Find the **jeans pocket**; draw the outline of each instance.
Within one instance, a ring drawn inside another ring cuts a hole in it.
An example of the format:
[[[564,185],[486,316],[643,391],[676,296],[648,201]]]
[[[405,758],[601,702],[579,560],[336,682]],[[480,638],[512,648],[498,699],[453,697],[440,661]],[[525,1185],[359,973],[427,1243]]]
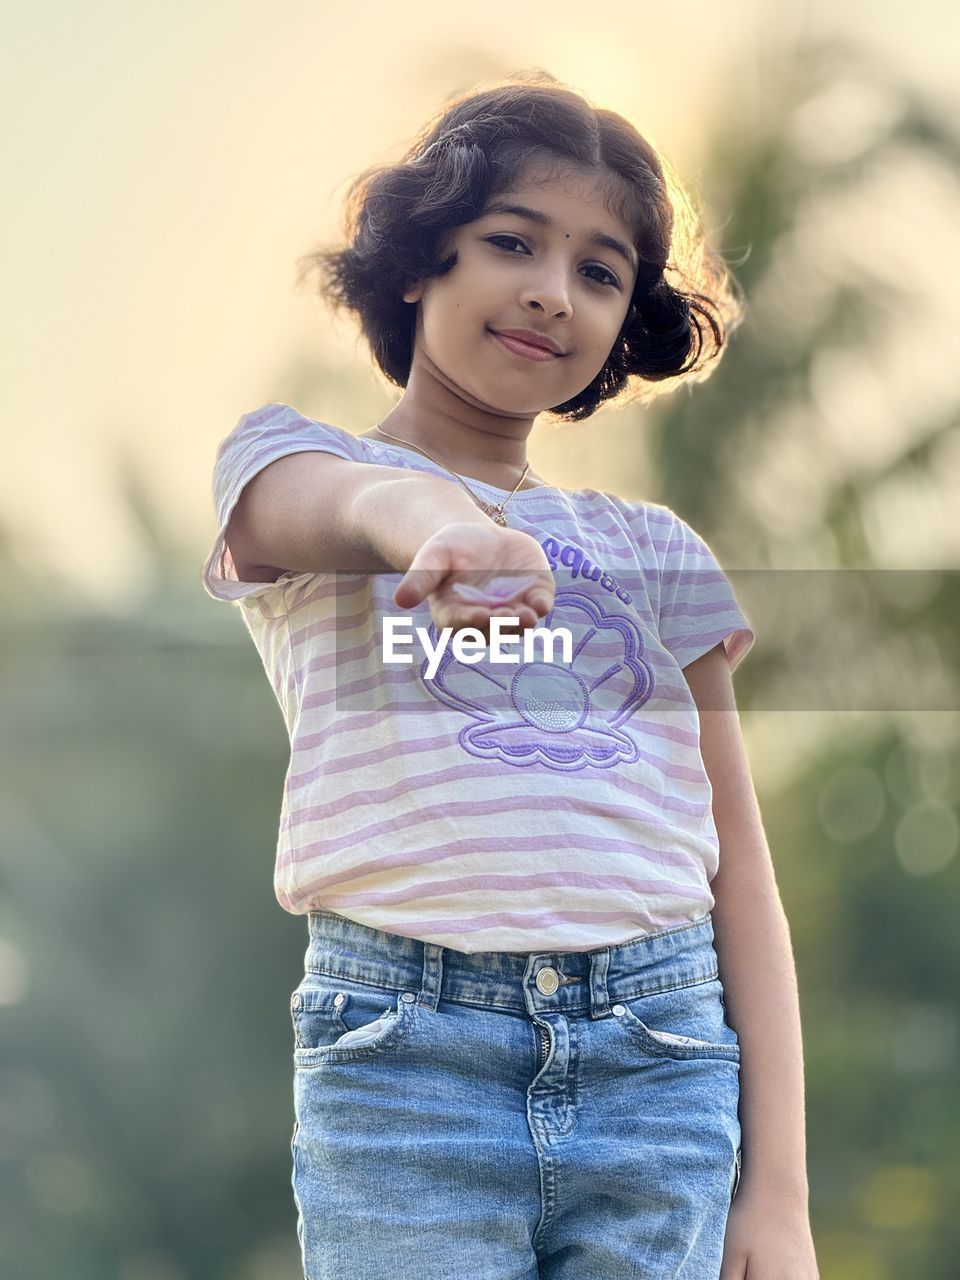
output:
[[[401,992],[385,986],[376,986],[349,979],[308,972],[290,997],[290,1008],[294,1039],[294,1056],[296,1065],[304,1065],[321,1058],[335,1060],[383,1051],[400,1043],[414,1015],[416,996],[414,992]]]
[[[623,1010],[621,1016],[627,1029],[647,1052],[655,1056],[683,1059],[713,1057],[739,1063],[740,1047],[737,1035],[726,1019],[720,979],[716,978],[620,1000],[615,1007]]]

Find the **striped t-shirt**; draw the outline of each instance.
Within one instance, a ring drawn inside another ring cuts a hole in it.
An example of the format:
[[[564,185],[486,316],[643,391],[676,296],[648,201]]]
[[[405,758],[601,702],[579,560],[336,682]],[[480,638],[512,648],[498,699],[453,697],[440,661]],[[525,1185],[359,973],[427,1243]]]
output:
[[[391,599],[402,574],[285,571],[274,581],[240,581],[223,533],[244,485],[283,454],[320,450],[350,460],[428,472],[459,483],[423,455],[312,420],[283,404],[270,404],[241,418],[217,449],[213,486],[219,533],[202,572],[208,594],[237,603],[281,707],[290,741],[274,870],[276,900],[292,915],[322,908],[374,928],[471,953],[481,951],[580,951],[603,947],[700,918],[714,907],[710,883],[718,868],[719,844],[699,741],[699,715],[681,669],[722,641],[732,670],[753,645],[754,634],[711,550],[686,522],[662,504],[624,501],[612,493],[545,486],[516,492],[505,510],[508,524],[537,538],[554,572],[557,597],[540,627],[570,630],[572,661],[534,659],[514,665],[460,661],[449,646],[430,679],[424,650],[413,640],[409,666],[384,662],[383,618],[409,618],[408,635],[427,627],[434,646],[439,638],[427,603],[402,612]],[[481,499],[502,502],[507,492],[464,475]]]

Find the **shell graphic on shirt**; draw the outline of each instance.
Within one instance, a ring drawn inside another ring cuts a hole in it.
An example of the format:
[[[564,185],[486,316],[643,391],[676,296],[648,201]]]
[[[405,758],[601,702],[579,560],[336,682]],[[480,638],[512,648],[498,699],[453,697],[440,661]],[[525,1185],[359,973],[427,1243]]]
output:
[[[446,705],[460,712],[467,721],[458,735],[461,746],[477,757],[498,759],[517,766],[544,765],[557,770],[578,770],[588,766],[607,767],[634,762],[640,757],[638,744],[625,728],[630,717],[651,697],[654,686],[651,668],[644,658],[644,639],[635,617],[603,609],[610,596],[599,599],[584,590],[566,589],[557,591],[552,609],[540,623],[540,627],[569,629],[573,638],[572,661],[565,665],[558,642],[551,662],[540,657],[524,663],[522,644],[503,650],[520,658],[516,665],[491,663],[486,655],[476,664],[461,663],[447,647],[433,679],[425,679],[426,661],[419,669],[424,688]],[[439,633],[430,625],[431,641],[436,644]]]

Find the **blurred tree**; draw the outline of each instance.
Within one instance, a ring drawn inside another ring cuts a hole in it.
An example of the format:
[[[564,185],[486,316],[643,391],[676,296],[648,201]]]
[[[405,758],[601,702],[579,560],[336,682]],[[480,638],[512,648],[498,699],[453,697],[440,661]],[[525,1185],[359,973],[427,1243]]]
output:
[[[928,249],[897,193],[912,189],[918,173],[936,173],[950,199],[958,196],[960,141],[947,120],[859,49],[813,43],[768,61],[757,94],[764,106],[762,119],[721,114],[705,149],[703,188],[717,212],[749,302],[748,321],[733,337],[721,370],[691,394],[660,401],[647,430],[659,496],[702,532],[725,564],[750,564],[762,572],[729,573],[758,634],[757,649],[735,680],[747,730],[770,718],[788,741],[795,712],[819,711],[819,750],[788,773],[784,787],[759,796],[797,953],[807,1057],[811,1198],[822,1275],[833,1280],[893,1280],[954,1275],[958,1228],[949,1207],[960,1193],[960,1112],[955,1087],[960,1046],[960,959],[953,941],[960,905],[958,804],[960,768],[960,597],[956,570],[957,380],[924,416],[924,396],[900,401],[891,372],[899,343],[920,341],[949,361],[948,333],[923,292]],[[852,569],[871,570],[854,583],[870,596],[860,625],[829,610],[833,581]],[[823,694],[786,702],[776,672],[817,669]],[[876,701],[839,700],[830,692],[857,674],[856,667],[872,673],[864,684]],[[932,536],[912,556],[908,534],[927,515]],[[904,550],[891,574],[891,525],[903,525]],[[797,607],[809,615],[803,634],[785,625]],[[853,668],[840,670],[839,648],[853,654]]]

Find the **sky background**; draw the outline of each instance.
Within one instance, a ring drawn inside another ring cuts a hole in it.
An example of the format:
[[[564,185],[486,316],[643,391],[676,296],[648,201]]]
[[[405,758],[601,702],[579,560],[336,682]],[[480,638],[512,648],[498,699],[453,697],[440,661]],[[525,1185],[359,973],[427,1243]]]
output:
[[[216,446],[242,415],[275,398],[296,361],[346,368],[370,395],[370,419],[345,421],[336,398],[313,414],[357,432],[367,430],[393,402],[352,328],[294,285],[297,256],[339,237],[342,200],[351,177],[373,163],[395,159],[447,96],[483,77],[539,66],[629,119],[665,151],[682,176],[695,176],[710,112],[763,113],[763,51],[771,37],[789,41],[804,33],[851,32],[931,97],[951,100],[957,20],[945,0],[910,5],[868,3],[763,5],[756,0],[686,4],[675,10],[615,1],[594,8],[566,2],[546,6],[368,3],[355,7],[294,3],[123,4],[98,0],[89,6],[25,2],[5,9],[0,129],[7,186],[0,251],[7,302],[0,321],[8,371],[3,383],[2,524],[14,540],[13,556],[28,565],[51,562],[97,605],[122,611],[135,601],[145,559],[117,482],[117,451],[130,455],[169,527],[196,553],[197,576],[215,535],[209,480]],[[608,488],[614,479],[600,458],[587,477],[576,458],[578,482]],[[539,423],[529,441],[533,467],[544,454]],[[547,478],[564,485],[573,479],[554,466]]]

